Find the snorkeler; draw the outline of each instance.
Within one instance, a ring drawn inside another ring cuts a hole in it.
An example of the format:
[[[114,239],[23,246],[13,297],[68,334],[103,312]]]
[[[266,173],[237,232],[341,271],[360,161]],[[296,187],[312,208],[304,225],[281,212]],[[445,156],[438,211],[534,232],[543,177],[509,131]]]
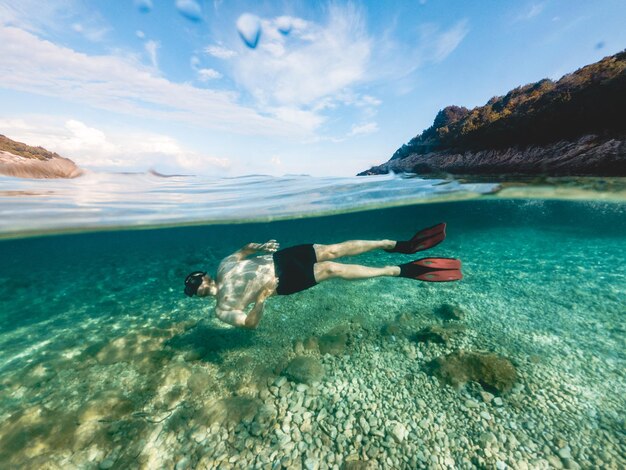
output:
[[[450,258],[424,258],[396,266],[374,267],[338,263],[331,261],[337,258],[356,255],[378,249],[407,254],[411,254],[434,247],[445,239],[445,222],[420,231],[407,241],[381,240],[355,240],[331,245],[311,244],[301,245],[279,250],[279,245],[274,239],[262,244],[251,243],[222,260],[218,268],[216,279],[211,278],[206,272],[198,271],[189,274],[185,280],[185,294],[189,296],[215,296],[217,300],[215,311],[217,318],[231,325],[253,329],[257,327],[262,317],[265,299],[274,295],[289,295],[312,287],[321,282],[335,278],[350,280],[371,278],[383,276],[402,277],[431,282],[453,281],[462,279],[461,261]],[[255,304],[246,315],[245,309],[251,304]]]

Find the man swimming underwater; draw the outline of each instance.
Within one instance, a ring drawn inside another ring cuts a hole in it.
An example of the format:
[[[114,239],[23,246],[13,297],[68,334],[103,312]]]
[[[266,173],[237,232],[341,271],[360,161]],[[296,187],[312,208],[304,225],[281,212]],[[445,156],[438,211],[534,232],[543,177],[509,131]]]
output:
[[[411,254],[434,247],[445,239],[445,222],[420,231],[407,241],[379,240],[353,240],[331,245],[311,244],[301,245],[279,250],[279,245],[274,239],[262,244],[250,243],[220,262],[215,280],[200,270],[189,274],[185,280],[185,294],[189,296],[215,296],[217,300],[215,312],[219,319],[234,326],[252,329],[256,328],[261,320],[266,299],[274,295],[287,295],[304,290],[329,279],[338,278],[349,280],[364,279],[383,276],[402,277],[431,282],[453,281],[462,279],[461,261],[450,258],[424,258],[396,266],[374,267],[338,263],[330,260],[346,256],[352,256],[378,249],[407,254]],[[245,310],[251,304],[255,304],[246,315]]]

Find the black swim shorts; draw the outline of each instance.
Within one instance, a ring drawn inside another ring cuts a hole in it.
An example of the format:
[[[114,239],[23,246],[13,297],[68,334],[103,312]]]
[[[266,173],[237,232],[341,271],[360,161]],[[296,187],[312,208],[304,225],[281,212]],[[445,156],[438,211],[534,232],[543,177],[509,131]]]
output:
[[[280,295],[287,295],[307,289],[317,284],[314,275],[314,265],[317,261],[316,253],[312,244],[304,244],[291,247],[277,251],[273,255],[275,270],[278,281],[277,293]]]

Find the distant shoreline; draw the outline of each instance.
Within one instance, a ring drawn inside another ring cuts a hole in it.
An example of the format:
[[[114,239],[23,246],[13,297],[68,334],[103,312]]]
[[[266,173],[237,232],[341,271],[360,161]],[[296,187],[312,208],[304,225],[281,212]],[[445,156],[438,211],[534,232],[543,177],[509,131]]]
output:
[[[13,140],[3,135],[0,135],[0,175],[23,178],[74,178],[82,175],[83,171],[74,162],[55,153],[47,150],[42,147],[35,147],[19,142]]]
[[[55,156],[45,160],[24,157],[8,152],[0,150],[0,174],[7,176],[23,178],[35,178],[39,179],[48,178],[75,178],[82,175],[83,171],[70,160],[59,156]]]

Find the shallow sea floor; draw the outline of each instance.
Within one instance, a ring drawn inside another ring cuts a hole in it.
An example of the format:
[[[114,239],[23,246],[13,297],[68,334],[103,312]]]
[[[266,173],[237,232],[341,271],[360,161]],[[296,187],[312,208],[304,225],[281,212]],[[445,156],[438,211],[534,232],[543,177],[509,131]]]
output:
[[[0,467],[51,468],[625,468],[626,398],[626,207],[619,203],[493,200],[432,204],[326,217],[266,223],[109,232],[1,241],[0,253]],[[369,265],[397,264],[423,256],[461,257],[465,280],[442,285],[387,277],[358,282],[330,281],[298,294],[268,300],[264,319],[256,331],[234,330],[211,317],[212,300],[186,298],[182,292],[184,275],[196,269],[215,270],[220,259],[246,243],[276,238],[284,246],[305,242],[330,243],[347,239],[406,238],[418,229],[446,220],[449,234],[445,242],[426,253],[412,256],[372,252],[348,260]],[[515,383],[503,393],[472,381],[449,386],[433,376],[432,360],[458,350],[497,354],[510,360],[518,372]],[[463,318],[451,320],[442,315],[444,305],[455,306]],[[433,325],[445,333],[424,338],[423,330]]]

